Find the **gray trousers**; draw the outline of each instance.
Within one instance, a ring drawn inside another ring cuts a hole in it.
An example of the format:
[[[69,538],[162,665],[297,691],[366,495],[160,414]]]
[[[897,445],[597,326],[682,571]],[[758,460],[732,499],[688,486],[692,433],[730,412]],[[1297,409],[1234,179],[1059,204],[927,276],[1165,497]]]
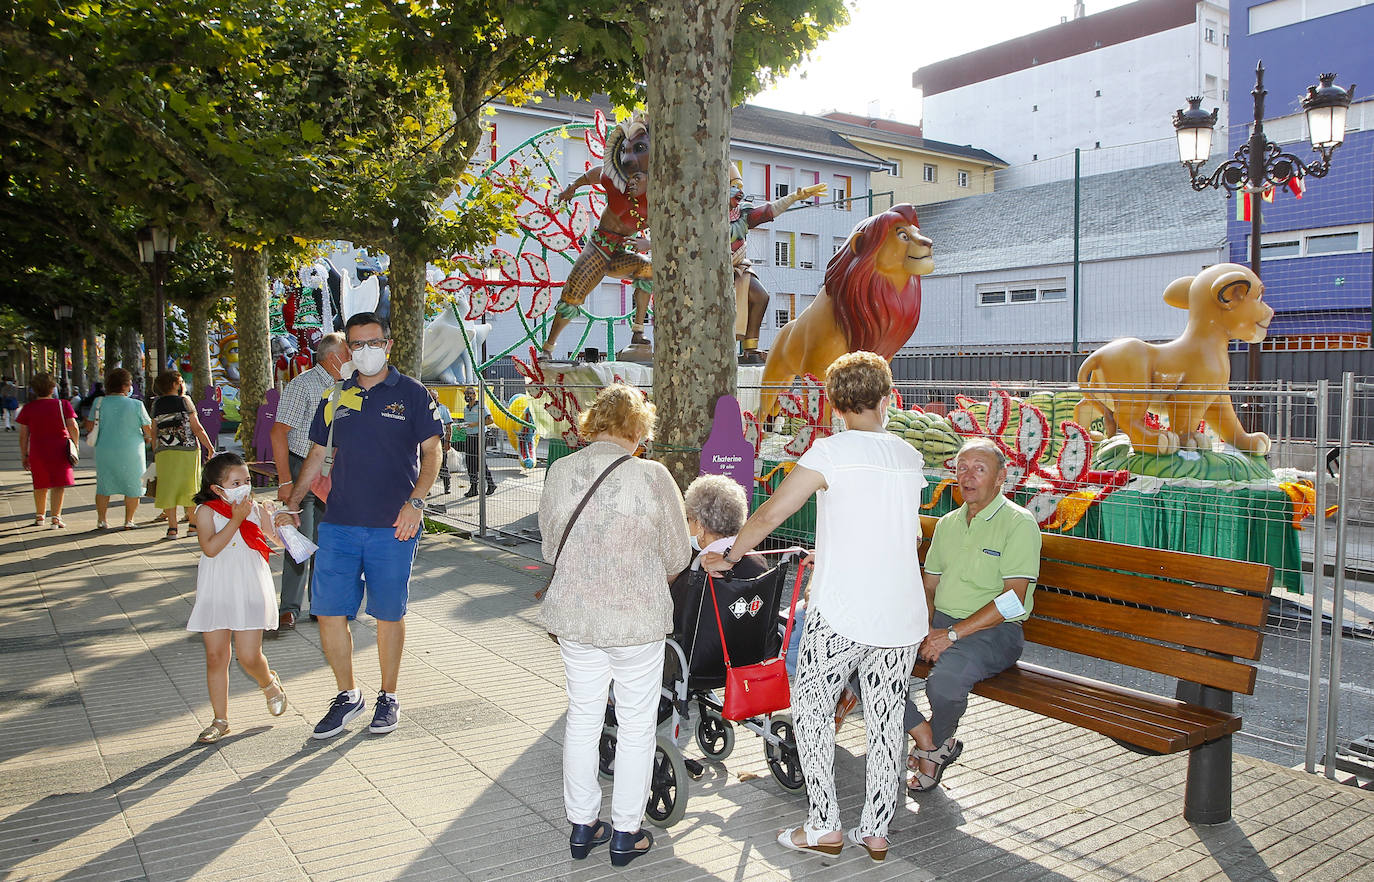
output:
[[[1004,622],[996,626],[962,637],[942,654],[927,678],[925,692],[931,707],[929,719],[935,744],[939,746],[954,734],[967,707],[969,693],[977,683],[1008,668],[1020,658],[1024,646],[1023,630],[1020,622]],[[927,720],[908,696],[906,703],[903,726],[907,731]],[[944,630],[959,620],[936,609],[931,630]]]
[[[302,601],[307,597],[309,584],[313,574],[313,555],[303,563],[298,563],[287,553],[282,554],[284,560],[282,572],[279,612],[301,613]],[[311,493],[307,493],[301,504],[299,531],[313,542],[318,541],[318,525],[326,506]],[[291,453],[289,459],[292,480],[297,479],[305,459]]]

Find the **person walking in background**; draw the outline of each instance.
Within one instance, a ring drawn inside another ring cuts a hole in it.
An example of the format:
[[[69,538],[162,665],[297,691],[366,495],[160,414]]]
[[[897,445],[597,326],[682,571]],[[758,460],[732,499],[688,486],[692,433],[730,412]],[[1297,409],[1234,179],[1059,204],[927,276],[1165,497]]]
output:
[[[6,431],[16,431],[15,420],[19,406],[19,390],[12,376],[4,376],[0,384],[0,409],[3,413],[4,426]]]
[[[35,510],[35,526],[44,526],[51,495],[51,523],[54,528],[66,528],[61,513],[66,488],[75,484],[73,466],[68,456],[68,441],[78,438],[78,430],[74,412],[69,402],[52,397],[57,384],[49,373],[38,373],[32,379],[30,385],[33,395],[17,415],[22,467],[31,473]]]
[[[287,709],[287,697],[276,672],[271,669],[262,650],[263,631],[276,625],[276,607],[270,568],[268,539],[280,544],[266,508],[253,501],[250,476],[243,457],[229,451],[211,458],[203,470],[202,483],[193,500],[198,504],[193,515],[201,554],[198,565],[195,603],[186,630],[202,633],[206,655],[206,677],[213,718],[197,739],[199,743],[215,743],[230,733],[227,710],[230,651],[263,692],[270,715],[279,716]]]
[[[464,388],[465,407],[463,420],[465,465],[471,486],[464,495],[469,498],[479,495],[478,473],[481,462],[481,447],[485,442],[485,426],[494,423],[484,402],[480,401],[477,387],[469,386]],[[493,493],[496,488],[489,469],[483,468],[487,495]]]
[[[153,445],[154,437],[151,419],[142,403],[128,397],[133,383],[130,372],[122,368],[115,368],[108,373],[106,382],[111,392],[95,399],[84,428],[87,433],[97,429],[95,446],[97,530],[108,530],[107,514],[111,496],[123,495],[125,512],[123,525],[126,530],[135,528],[134,518],[143,490],[142,475],[146,468],[145,447]]]
[[[352,637],[349,626],[367,595],[366,612],[376,620],[380,686],[369,731],[377,735],[395,730],[399,723],[398,679],[404,644],[409,581],[423,521],[424,500],[439,470],[440,428],[434,404],[424,386],[387,363],[392,344],[383,319],[373,313],[357,313],[347,321],[345,333],[355,372],[343,382],[340,393],[317,410],[309,432],[312,444],[284,511],[276,515],[300,525],[297,510],[332,448],[331,490],[320,527],[311,607],[319,622],[321,646],[340,690],[311,736],[320,740],[335,736],[366,707],[354,678]]]
[[[839,357],[826,370],[826,392],[848,429],[813,443],[772,496],[750,517],[729,549],[703,556],[702,567],[716,574],[734,565],[815,494],[817,498],[816,559],[793,693],[797,745],[811,807],[805,825],[784,830],[777,839],[784,848],[811,853],[838,854],[846,841],[865,849],[872,860],[884,860],[889,845],[887,835],[901,789],[903,748],[902,713],[912,666],[929,622],[916,548],[920,537],[919,507],[924,480],[922,455],[883,427],[893,385],[890,369],[881,355],[860,351]],[[834,781],[835,711],[838,697],[857,667],[860,674],[867,735],[866,799],[859,826],[842,834]]]
[[[333,332],[323,336],[317,345],[315,366],[293,378],[282,391],[270,437],[278,477],[277,500],[285,505],[291,497],[302,466],[311,446],[309,431],[317,410],[335,384],[340,382],[349,359],[349,351],[342,333]],[[276,634],[294,629],[309,591],[312,569],[311,558],[299,563],[289,555],[284,554]],[[319,521],[327,503],[307,488],[299,506],[288,506],[299,510],[301,532],[313,542],[317,542]]]
[[[672,602],[668,585],[690,560],[690,548],[681,496],[667,469],[659,463],[632,457],[639,445],[653,433],[654,408],[638,390],[616,383],[604,389],[580,418],[580,433],[591,442],[549,467],[539,512],[544,557],[556,570],[542,603],[540,618],[547,630],[557,636],[565,669],[568,700],[563,757],[563,790],[573,858],[585,858],[592,847],[609,842],[612,864],[623,865],[651,848],[654,837],[640,827],[650,788],[666,635],[671,629]],[[603,799],[598,774],[599,744],[610,683],[614,682],[618,730],[610,825],[597,817]]]
[[[156,428],[155,462],[157,479],[155,505],[164,512],[167,522],[166,538],[178,537],[177,505],[185,508],[189,526],[194,527],[190,520],[191,503],[201,484],[201,446],[208,457],[213,455],[216,448],[199,421],[194,403],[185,393],[185,385],[180,372],[172,370],[160,373],[153,384],[158,397],[154,400],[151,411]]]
[[[439,477],[442,484],[444,494],[451,493],[451,474],[449,466],[449,455],[452,448],[450,438],[454,421],[453,417],[447,406],[440,401],[436,390],[428,389],[431,399],[435,402],[436,414],[439,419],[441,427],[441,453]]]

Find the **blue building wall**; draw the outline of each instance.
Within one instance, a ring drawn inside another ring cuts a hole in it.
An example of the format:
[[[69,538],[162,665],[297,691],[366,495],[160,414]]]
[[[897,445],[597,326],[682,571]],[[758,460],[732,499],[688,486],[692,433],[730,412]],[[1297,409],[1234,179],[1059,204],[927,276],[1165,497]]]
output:
[[[1250,35],[1249,8],[1260,5],[1260,0],[1239,0],[1231,4],[1229,111],[1231,123],[1228,150],[1234,152],[1249,138],[1248,123],[1253,117],[1252,89],[1256,64],[1262,58],[1265,68],[1266,120],[1301,113],[1300,100],[1322,71],[1336,71],[1338,85],[1360,84],[1355,101],[1374,89],[1374,53],[1369,48],[1374,35],[1374,6],[1369,5]],[[1369,251],[1351,254],[1265,260],[1262,268],[1267,300],[1278,312],[1269,337],[1297,334],[1370,333],[1370,306],[1374,295],[1374,258]],[[1284,189],[1276,193],[1274,202],[1262,205],[1263,232],[1269,233],[1364,223],[1374,220],[1374,131],[1351,132],[1335,152],[1330,173],[1323,179],[1308,177],[1306,195],[1299,201]],[[1229,202],[1228,247],[1231,261],[1248,264],[1249,222],[1235,220],[1234,204]],[[1306,162],[1319,158],[1306,140],[1280,145]]]

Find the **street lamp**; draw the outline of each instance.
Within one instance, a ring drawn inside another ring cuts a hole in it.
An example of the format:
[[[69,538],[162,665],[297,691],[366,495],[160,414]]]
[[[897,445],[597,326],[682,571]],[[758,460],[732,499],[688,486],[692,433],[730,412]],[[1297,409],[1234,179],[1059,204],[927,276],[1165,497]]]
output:
[[[53,313],[58,325],[58,351],[60,366],[60,374],[61,384],[65,387],[68,377],[65,339],[64,332],[64,321],[71,319],[74,311],[72,306],[63,304],[54,308]]]
[[[176,252],[177,236],[164,228],[154,226],[141,228],[137,235],[140,261],[150,267],[153,285],[155,322],[154,337],[148,359],[149,366],[153,368],[153,379],[159,372],[167,354],[165,327],[165,307],[163,295],[163,285],[169,256]]]
[[[1213,129],[1218,119],[1218,109],[1208,113],[1201,109],[1202,97],[1188,97],[1189,109],[1177,111],[1173,119],[1181,162],[1188,168],[1193,189],[1199,192],[1209,189],[1225,189],[1229,197],[1238,191],[1257,196],[1269,188],[1308,176],[1321,179],[1328,173],[1333,151],[1343,142],[1346,116],[1354,91],[1334,85],[1335,73],[1321,73],[1318,86],[1311,86],[1300,102],[1306,113],[1312,149],[1321,159],[1309,164],[1292,154],[1284,152],[1263,133],[1264,99],[1267,93],[1263,86],[1264,67],[1261,60],[1256,67],[1253,126],[1249,140],[1208,176],[1199,172],[1210,156]],[[1261,199],[1251,198],[1250,269],[1261,278]],[[1249,344],[1248,382],[1257,382],[1260,374],[1259,345]]]

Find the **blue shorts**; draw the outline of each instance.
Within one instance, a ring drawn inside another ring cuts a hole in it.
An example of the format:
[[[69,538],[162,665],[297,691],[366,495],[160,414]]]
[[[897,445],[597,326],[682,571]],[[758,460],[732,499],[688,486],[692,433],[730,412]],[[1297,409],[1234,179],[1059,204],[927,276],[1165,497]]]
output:
[[[405,542],[396,540],[393,527],[368,527],[346,526],[326,522],[319,525],[319,549],[315,554],[311,612],[317,615],[356,617],[366,589],[368,614],[381,621],[400,621],[407,612],[408,585],[420,533]]]

